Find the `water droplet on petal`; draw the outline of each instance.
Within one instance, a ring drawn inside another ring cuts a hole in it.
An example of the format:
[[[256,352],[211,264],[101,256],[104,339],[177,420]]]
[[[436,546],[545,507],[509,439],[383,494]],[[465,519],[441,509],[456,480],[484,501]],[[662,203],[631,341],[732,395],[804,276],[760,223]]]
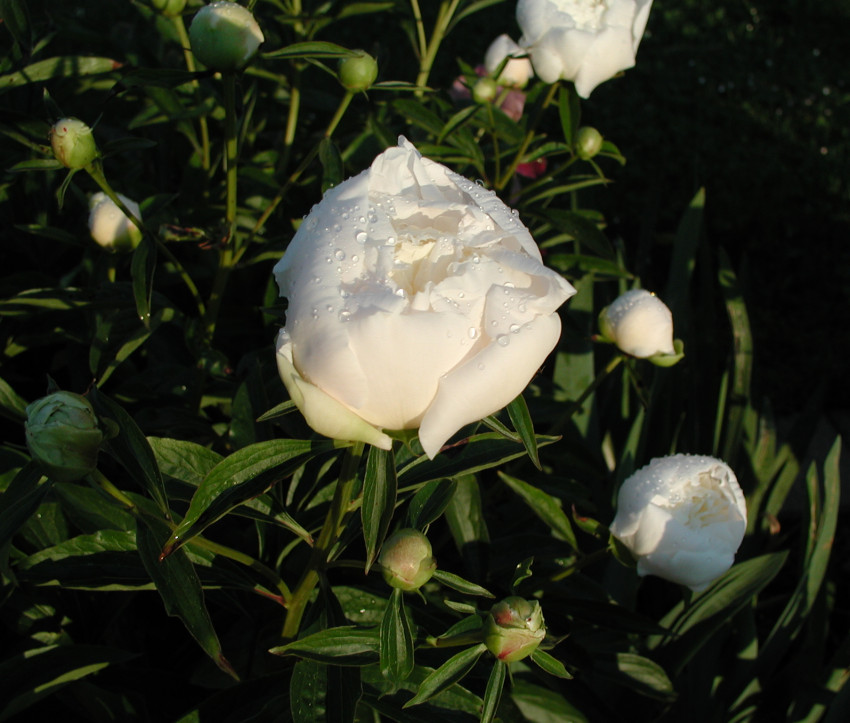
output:
[[[337,249],[334,255],[336,259],[340,261],[344,260],[346,255],[344,251],[341,249]]]
[[[478,329],[474,327],[470,327],[468,330],[468,334],[471,339],[475,339],[477,337],[478,333]]]
[[[520,333],[519,332],[521,327],[517,324],[511,324],[509,328],[510,332],[514,334]]]
[[[355,239],[358,243],[365,243],[368,237],[367,233],[365,231],[361,231],[356,234]]]
[[[509,337],[506,335],[499,335],[496,340],[499,345],[504,347],[508,345],[509,345],[510,341]]]

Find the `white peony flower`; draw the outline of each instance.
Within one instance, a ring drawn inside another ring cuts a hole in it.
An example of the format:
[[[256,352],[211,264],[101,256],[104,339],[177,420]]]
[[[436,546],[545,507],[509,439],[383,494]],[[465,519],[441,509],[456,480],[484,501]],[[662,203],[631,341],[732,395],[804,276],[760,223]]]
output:
[[[707,456],[678,454],[653,460],[626,480],[619,491],[617,512],[610,530],[636,557],[638,575],[655,575],[700,591],[730,568],[744,535],[747,522],[746,503],[734,473],[723,461]]]
[[[637,358],[648,358],[659,354],[666,355],[674,355],[673,320],[671,310],[657,297],[644,289],[633,289],[623,294],[601,312],[599,319],[600,329],[604,337],[615,343],[620,350]]]
[[[139,229],[105,193],[99,191],[91,197],[89,203],[90,210],[89,219],[89,227],[92,238],[104,249],[115,252],[123,252],[132,251],[139,243],[143,234]],[[137,218],[141,218],[139,205],[121,194],[116,194],[124,204]]]
[[[527,57],[518,57],[526,55],[526,51],[515,42],[508,35],[504,34],[496,38],[487,49],[485,56],[485,66],[487,71],[491,76],[495,73],[506,58],[510,58],[496,80],[499,85],[517,88],[524,88],[533,75],[533,70],[531,62]]]
[[[302,224],[274,272],[282,294],[289,300],[286,325],[277,339],[277,359],[283,382],[313,429],[326,436],[363,441],[389,449],[392,441],[379,430],[417,429],[424,450],[432,459],[451,435],[465,425],[497,411],[522,391],[559,339],[561,325],[556,309],[576,291],[559,275],[543,266],[535,241],[513,212],[492,192],[424,157],[403,137],[397,146],[377,156],[370,168],[330,190]]]
[[[545,83],[552,83],[559,79],[572,80],[580,97],[587,98],[596,86],[623,70],[634,67],[636,53],[644,31],[653,0],[519,0],[517,7],[517,20],[523,32],[520,45],[528,50],[536,73]]]

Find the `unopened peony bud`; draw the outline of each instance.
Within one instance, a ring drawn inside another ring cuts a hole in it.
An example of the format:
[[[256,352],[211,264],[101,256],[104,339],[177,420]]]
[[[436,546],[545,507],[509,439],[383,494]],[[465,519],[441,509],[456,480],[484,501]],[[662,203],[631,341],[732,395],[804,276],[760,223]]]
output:
[[[99,192],[91,196],[90,203],[89,228],[92,237],[100,246],[109,251],[122,253],[132,251],[140,242],[142,235],[141,231],[105,193]],[[137,218],[141,218],[140,210],[138,204],[122,195],[117,195],[124,204]]]
[[[638,358],[649,358],[659,354],[664,355],[674,355],[673,326],[672,314],[668,307],[652,293],[642,289],[635,289],[622,294],[609,306],[602,310],[599,317],[600,333],[625,353]]]
[[[524,88],[533,74],[532,62],[526,57],[513,57],[526,55],[526,51],[522,48],[507,35],[503,34],[495,39],[488,48],[485,55],[485,65],[487,72],[491,75],[495,74],[506,58],[508,59],[496,80],[499,85],[516,88]]]
[[[638,575],[655,575],[700,591],[730,568],[745,533],[747,521],[746,501],[734,473],[722,460],[706,456],[678,454],[653,460],[624,481],[618,495],[617,513],[610,527],[611,534],[623,543],[636,559]]]
[[[499,87],[494,79],[486,77],[482,77],[476,81],[472,88],[472,95],[473,99],[476,103],[483,104],[493,102],[499,94]]]
[[[431,578],[437,567],[429,541],[424,534],[415,529],[408,528],[397,531],[384,542],[378,561],[382,569],[385,580],[390,586],[407,591],[417,590]]]
[[[546,631],[541,606],[537,600],[529,601],[521,597],[511,596],[497,603],[492,607],[485,624],[485,644],[490,652],[501,661],[508,663],[523,659],[531,654],[545,637]]]
[[[264,38],[262,31],[250,11],[235,2],[220,0],[207,5],[196,14],[190,26],[189,35],[192,52],[198,60],[210,69],[221,72],[230,72],[242,69],[256,53]]]
[[[600,132],[592,127],[586,126],[579,129],[577,133],[575,145],[577,155],[583,160],[589,160],[598,154],[602,147],[603,143],[603,138]]]
[[[98,152],[91,128],[80,120],[73,118],[63,118],[53,125],[50,132],[50,140],[54,155],[65,167],[72,169],[80,169],[86,167],[96,159]]]
[[[78,480],[95,469],[100,445],[104,437],[91,404],[82,396],[69,392],[61,391],[48,395],[27,406],[27,420],[25,424],[26,442],[33,459],[40,465],[47,476],[55,482],[66,482]]]
[[[151,0],[152,7],[167,16],[177,16],[182,13],[186,5],[186,0]]]
[[[369,89],[376,80],[378,73],[378,66],[376,60],[363,50],[357,50],[355,55],[341,59],[338,68],[338,77],[343,87],[350,91],[364,91]]]

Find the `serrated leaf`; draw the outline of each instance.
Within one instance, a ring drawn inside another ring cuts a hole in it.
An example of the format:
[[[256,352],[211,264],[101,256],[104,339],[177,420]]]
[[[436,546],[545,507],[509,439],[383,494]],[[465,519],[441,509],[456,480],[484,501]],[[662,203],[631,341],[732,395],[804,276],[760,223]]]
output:
[[[394,685],[398,685],[408,677],[413,669],[414,665],[413,638],[410,624],[403,603],[403,592],[399,589],[394,589],[388,605],[385,609],[380,628],[380,667],[382,675]]]
[[[578,550],[578,544],[568,516],[564,511],[559,500],[533,485],[499,471],[499,478],[513,490],[545,524],[564,539],[574,550]]]
[[[380,638],[378,628],[364,629],[349,626],[344,626],[323,630],[287,644],[270,649],[271,654],[286,656],[290,655],[325,663],[331,663],[335,665],[350,665],[359,666],[372,664],[378,662],[380,651]]]
[[[404,704],[404,708],[423,703],[459,681],[470,672],[486,648],[483,643],[455,654],[445,663],[428,675],[422,682],[415,696]]]
[[[163,556],[169,555],[235,507],[261,494],[278,481],[292,474],[307,461],[320,454],[332,451],[336,448],[335,442],[328,440],[315,441],[307,440],[270,440],[245,447],[235,452],[215,466],[198,486],[183,521],[178,525],[163,548]]]
[[[395,460],[392,450],[383,450],[371,445],[368,456],[364,481],[361,515],[366,552],[365,572],[368,573],[375,560],[389,528],[394,513],[397,491],[397,483],[395,467]]]

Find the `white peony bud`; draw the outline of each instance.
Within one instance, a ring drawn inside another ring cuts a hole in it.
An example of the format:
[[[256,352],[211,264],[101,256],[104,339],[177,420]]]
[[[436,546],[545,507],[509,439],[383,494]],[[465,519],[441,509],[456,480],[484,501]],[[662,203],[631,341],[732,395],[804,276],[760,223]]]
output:
[[[75,118],[62,118],[52,126],[50,133],[50,141],[55,158],[68,168],[73,169],[80,169],[86,167],[97,158],[98,152],[91,128],[83,122]]]
[[[623,543],[637,560],[638,575],[655,575],[700,591],[731,567],[746,530],[747,514],[745,499],[733,471],[723,461],[707,456],[678,454],[653,460],[624,481],[618,496],[617,513],[610,527],[611,534]]]
[[[533,70],[531,62],[527,57],[521,57],[526,55],[526,51],[507,35],[503,34],[496,38],[491,44],[485,54],[485,66],[488,73],[494,75],[504,60],[509,58],[502,71],[496,80],[499,85],[517,88],[524,88],[533,75]]]
[[[664,355],[674,355],[673,324],[672,314],[668,307],[652,293],[642,289],[635,289],[622,294],[609,306],[602,310],[599,317],[599,323],[601,334],[625,353],[638,358],[649,358],[659,354]]]
[[[142,232],[104,192],[98,192],[91,197],[90,202],[89,227],[92,238],[103,248],[112,252],[130,252],[140,243]],[[137,218],[141,218],[139,205],[121,194],[116,194],[124,204]]]
[[[203,7],[195,16],[190,26],[189,35],[192,52],[198,60],[210,69],[221,72],[230,72],[242,69],[253,57],[264,40],[264,36],[252,13],[238,3],[220,0]]]

